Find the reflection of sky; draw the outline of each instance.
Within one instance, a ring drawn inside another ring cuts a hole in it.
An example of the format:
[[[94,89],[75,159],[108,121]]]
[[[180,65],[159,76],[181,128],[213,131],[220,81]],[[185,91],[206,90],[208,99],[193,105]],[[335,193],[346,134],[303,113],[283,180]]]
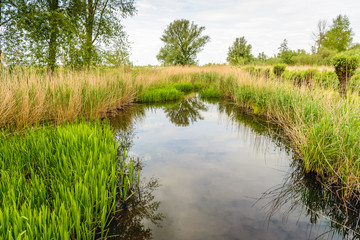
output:
[[[283,223],[281,214],[274,216],[268,224],[262,202],[255,204],[256,200],[267,190],[282,183],[285,173],[288,169],[291,157],[280,150],[266,138],[256,135],[250,128],[243,125],[238,128],[232,127],[223,115],[220,118],[215,107],[210,107],[208,112],[200,114],[205,118],[187,127],[177,127],[168,120],[162,110],[147,112],[145,120],[136,126],[136,136],[130,155],[143,157],[145,166],[142,173],[147,177],[158,177],[162,185],[156,193],[156,199],[161,201],[160,211],[167,215],[162,228],[153,229],[154,239],[308,239],[312,239],[322,232],[318,229],[310,231],[311,226],[297,213],[290,215],[287,223]]]

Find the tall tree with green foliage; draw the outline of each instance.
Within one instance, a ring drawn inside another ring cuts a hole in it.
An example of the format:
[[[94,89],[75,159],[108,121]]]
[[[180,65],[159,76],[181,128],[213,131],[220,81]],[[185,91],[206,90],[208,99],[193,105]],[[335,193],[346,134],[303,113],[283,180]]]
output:
[[[6,13],[10,23],[6,25],[1,43],[1,48],[5,50],[7,57],[13,59],[11,63],[23,64],[47,65],[50,70],[54,70],[58,62],[79,66],[88,66],[97,61],[102,63],[108,55],[104,52],[120,47],[117,45],[123,40],[125,35],[121,24],[120,19],[135,13],[134,0],[19,0],[17,1],[5,0],[6,4],[5,6],[1,0],[1,19],[4,19],[3,13]],[[0,24],[5,25],[5,20],[0,20]]]
[[[96,62],[100,49],[107,49],[105,46],[115,47],[121,40],[124,35],[123,27],[120,22],[121,18],[132,16],[136,13],[135,2],[134,0],[75,0],[77,7],[79,16],[78,29],[78,40],[79,44],[75,43],[75,45],[80,45],[78,49],[80,52],[77,57],[81,57],[81,61],[84,65],[88,66]]]
[[[333,22],[330,28],[327,32],[323,41],[323,46],[327,48],[339,51],[339,52],[347,50],[351,45],[352,44],[353,36],[352,28],[350,28],[350,22],[347,16],[345,15],[338,15],[334,20],[333,18]]]
[[[72,17],[68,12],[71,7],[71,1],[63,0],[19,0],[17,1],[6,1],[7,17],[10,19],[5,27],[2,43],[5,53],[9,59],[12,59],[11,63],[24,64],[47,65],[52,72],[55,68],[59,51],[59,46],[63,40],[63,36],[67,35],[71,31],[73,24]]]
[[[240,38],[236,38],[232,46],[230,46],[228,52],[227,61],[231,64],[246,64],[250,62],[251,62],[254,57],[251,53],[252,46],[249,44],[247,44],[247,40],[246,42],[244,35]]]
[[[204,45],[210,41],[210,37],[206,35],[202,36],[202,34],[205,30],[205,27],[202,26],[200,27],[192,22],[191,24],[189,20],[182,19],[173,21],[165,30],[163,35],[162,35],[161,39],[165,44],[165,46],[161,48],[157,58],[162,64],[167,65],[191,65],[196,64],[196,57],[199,52],[203,49]]]

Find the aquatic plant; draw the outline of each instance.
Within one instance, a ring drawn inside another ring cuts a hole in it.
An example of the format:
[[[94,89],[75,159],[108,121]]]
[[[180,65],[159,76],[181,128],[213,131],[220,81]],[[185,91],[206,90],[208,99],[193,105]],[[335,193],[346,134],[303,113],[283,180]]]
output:
[[[48,128],[30,129],[23,133],[14,134],[10,136],[2,133],[0,137],[0,191],[1,195],[0,204],[0,239],[93,239],[97,231],[103,238],[106,234],[106,228],[111,212],[116,211],[116,199],[118,198],[119,178],[128,186],[122,186],[122,197],[126,199],[134,179],[131,163],[129,170],[125,171],[125,158],[120,158],[118,163],[117,151],[118,145],[114,139],[112,130],[107,124],[103,124],[97,123],[82,123]],[[121,170],[117,169],[120,163]]]

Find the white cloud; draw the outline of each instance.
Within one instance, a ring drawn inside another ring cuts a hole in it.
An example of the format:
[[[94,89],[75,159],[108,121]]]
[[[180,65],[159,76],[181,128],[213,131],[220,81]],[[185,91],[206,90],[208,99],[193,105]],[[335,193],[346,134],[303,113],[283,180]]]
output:
[[[206,27],[205,33],[211,37],[211,41],[198,56],[200,64],[211,62],[225,62],[227,50],[236,37],[244,36],[253,47],[254,56],[263,51],[270,56],[276,53],[281,42],[286,38],[291,49],[304,49],[309,51],[312,43],[311,34],[314,30],[319,19],[327,19],[329,23],[339,14],[346,14],[350,19],[352,28],[355,33],[354,42],[360,42],[360,20],[358,13],[360,6],[360,0],[345,0],[341,1],[329,0],[244,0],[240,1],[230,0],[217,1],[213,0],[182,1],[178,0],[138,0],[136,4],[139,13],[132,18],[126,19],[123,22],[129,35],[130,40],[133,44],[131,59],[136,65],[158,64],[156,56],[162,45],[160,38],[164,30],[173,20],[184,18],[193,21],[197,24]]]

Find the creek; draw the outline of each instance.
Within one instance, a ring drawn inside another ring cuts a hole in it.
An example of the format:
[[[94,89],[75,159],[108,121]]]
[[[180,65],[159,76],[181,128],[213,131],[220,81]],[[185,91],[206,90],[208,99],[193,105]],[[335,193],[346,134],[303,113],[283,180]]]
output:
[[[126,149],[128,156],[137,161],[141,174],[141,186],[135,192],[133,198],[126,203],[121,215],[113,226],[108,236],[120,235],[118,239],[208,239],[330,239],[356,238],[357,220],[358,214],[346,212],[341,203],[338,204],[317,180],[315,174],[304,174],[300,163],[294,157],[289,144],[284,141],[281,130],[261,117],[250,115],[233,105],[222,101],[204,101],[193,95],[177,102],[154,105],[135,105],[109,120],[115,129],[115,134],[123,150]]]

